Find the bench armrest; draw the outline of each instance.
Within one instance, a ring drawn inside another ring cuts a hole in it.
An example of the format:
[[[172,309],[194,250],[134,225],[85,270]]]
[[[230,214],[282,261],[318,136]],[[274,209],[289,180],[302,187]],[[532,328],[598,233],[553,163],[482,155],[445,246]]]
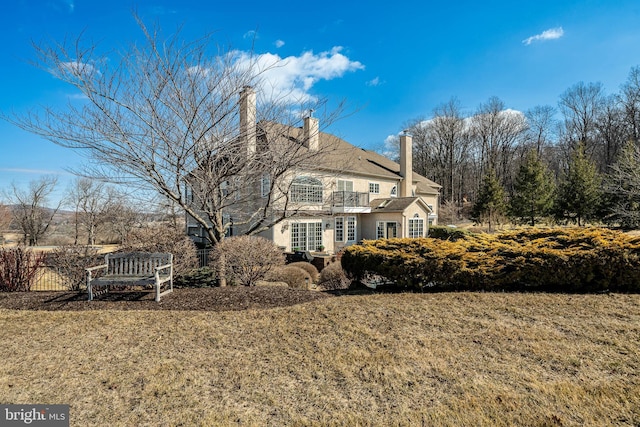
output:
[[[94,266],[94,267],[85,268],[85,271],[90,272],[99,269],[103,268],[107,268],[107,264],[103,264],[103,265]]]
[[[170,268],[172,267],[172,263],[170,263],[168,264],[156,267],[155,268],[156,271],[164,270],[165,269]]]

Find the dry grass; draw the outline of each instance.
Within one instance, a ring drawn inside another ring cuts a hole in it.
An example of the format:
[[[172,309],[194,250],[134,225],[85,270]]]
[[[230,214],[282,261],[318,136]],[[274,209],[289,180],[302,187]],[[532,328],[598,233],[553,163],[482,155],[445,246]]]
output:
[[[235,312],[125,311],[56,312],[0,310],[2,345],[0,349],[0,401],[4,403],[71,403],[71,425],[332,425],[571,426],[640,425],[640,295],[584,295],[443,293],[354,296],[325,299],[292,307]]]

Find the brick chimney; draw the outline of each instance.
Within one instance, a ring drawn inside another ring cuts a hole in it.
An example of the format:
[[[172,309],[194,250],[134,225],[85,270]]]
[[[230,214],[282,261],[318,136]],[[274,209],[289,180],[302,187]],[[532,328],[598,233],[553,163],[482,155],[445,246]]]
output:
[[[311,150],[316,151],[319,149],[319,122],[317,118],[312,118],[310,112],[310,115],[304,119],[303,132],[303,144]]]
[[[412,157],[412,137],[405,130],[400,137],[400,176],[403,178],[400,183],[400,197],[413,197],[413,180]]]
[[[240,94],[240,137],[245,140],[248,157],[255,154],[256,148],[256,94],[254,90],[251,86],[245,86]]]

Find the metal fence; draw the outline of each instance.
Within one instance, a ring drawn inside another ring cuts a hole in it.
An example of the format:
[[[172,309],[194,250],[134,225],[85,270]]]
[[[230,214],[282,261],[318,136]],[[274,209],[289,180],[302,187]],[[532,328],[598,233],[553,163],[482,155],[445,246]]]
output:
[[[53,266],[43,266],[37,272],[31,287],[31,291],[67,291],[77,289],[79,287],[84,288],[84,284],[73,283],[62,271],[59,267]]]
[[[208,266],[211,252],[211,251],[210,247],[206,249],[199,249],[197,252],[198,263],[198,267],[201,268],[207,266]]]

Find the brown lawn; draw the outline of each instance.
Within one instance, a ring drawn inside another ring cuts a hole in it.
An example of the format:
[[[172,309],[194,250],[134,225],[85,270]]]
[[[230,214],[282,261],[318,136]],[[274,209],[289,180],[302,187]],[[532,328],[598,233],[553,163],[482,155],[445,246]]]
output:
[[[68,311],[72,306],[34,310],[9,308],[6,298],[0,306],[0,403],[70,403],[72,426],[246,425],[477,426],[640,426],[640,295],[587,295],[444,293],[439,294],[386,294],[321,298],[294,305],[263,309],[257,302],[251,309],[231,311],[177,310],[147,310],[147,303],[139,302],[144,309],[116,310],[110,301],[99,309]],[[225,296],[209,289],[217,299]]]

